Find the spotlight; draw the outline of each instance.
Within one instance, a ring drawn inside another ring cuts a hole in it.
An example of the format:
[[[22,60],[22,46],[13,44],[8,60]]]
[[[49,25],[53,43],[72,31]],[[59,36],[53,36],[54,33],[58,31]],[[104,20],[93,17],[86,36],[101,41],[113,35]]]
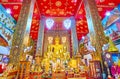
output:
[[[110,16],[110,12],[106,12],[106,16]]]
[[[83,37],[82,35],[82,39],[85,39],[84,35]]]
[[[67,29],[69,29],[71,26],[71,20],[70,19],[66,19],[66,21],[65,19],[63,23],[65,27]]]
[[[54,24],[54,20],[50,18],[49,17],[46,21],[46,25],[48,29],[51,29]]]
[[[11,10],[10,9],[6,9],[6,12],[9,14],[11,14]]]

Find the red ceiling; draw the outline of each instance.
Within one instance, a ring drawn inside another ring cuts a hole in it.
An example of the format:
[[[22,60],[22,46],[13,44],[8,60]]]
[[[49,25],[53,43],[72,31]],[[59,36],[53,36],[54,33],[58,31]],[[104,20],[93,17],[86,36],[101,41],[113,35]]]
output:
[[[32,23],[31,28],[30,35],[35,41],[37,39],[38,35],[39,23],[40,19],[39,21],[40,17],[40,12],[37,7],[39,6],[35,3],[35,5],[32,19]]]
[[[67,0],[39,0],[36,2],[40,5],[38,5],[40,9],[41,14],[48,16],[65,16],[63,17],[70,16],[74,16],[76,11],[77,5],[77,3],[79,3],[81,1],[79,0],[76,2],[74,2]]]
[[[35,2],[35,7],[34,9],[32,25],[30,35],[35,41],[37,39],[39,24],[40,15],[50,16],[53,17],[51,16],[64,17],[75,16],[76,18],[76,28],[77,32],[78,40],[80,40],[82,36],[86,35],[88,32],[88,28],[85,14],[83,2],[80,2],[84,0],[37,0],[36,4]],[[109,11],[110,11],[120,3],[120,0],[96,0],[97,5],[99,14],[100,14],[101,20],[104,18],[106,12]],[[19,15],[22,3],[22,0],[0,0],[0,3],[6,8],[10,8],[12,12],[11,15],[17,20]]]
[[[5,3],[7,4],[2,4],[7,10],[7,8],[11,9],[11,14],[15,20],[17,20],[20,12],[21,7],[21,3],[17,4],[11,4]]]

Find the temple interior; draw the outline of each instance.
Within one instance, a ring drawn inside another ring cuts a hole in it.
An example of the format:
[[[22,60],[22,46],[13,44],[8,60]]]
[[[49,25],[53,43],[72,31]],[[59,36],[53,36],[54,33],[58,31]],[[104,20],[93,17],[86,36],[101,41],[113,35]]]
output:
[[[120,0],[0,0],[0,79],[120,79]]]

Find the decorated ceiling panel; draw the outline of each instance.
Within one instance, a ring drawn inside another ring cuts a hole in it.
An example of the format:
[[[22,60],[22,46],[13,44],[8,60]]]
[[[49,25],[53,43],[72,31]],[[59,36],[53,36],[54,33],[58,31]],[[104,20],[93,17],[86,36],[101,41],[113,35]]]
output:
[[[84,36],[89,32],[86,19],[84,7],[83,2],[83,0],[36,0],[36,1],[33,17],[31,29],[30,36],[35,40],[37,39],[39,24],[40,15],[42,15],[52,17],[52,16],[55,17],[66,17],[75,16],[76,20],[76,27],[78,39],[79,41],[83,35]],[[120,2],[120,0],[96,0],[96,2],[98,10],[101,20],[105,17],[106,12],[108,12],[114,9]],[[22,3],[23,0],[0,0],[0,2],[6,9],[9,8],[10,8],[11,12],[11,14],[16,21],[17,21],[20,11]]]
[[[37,3],[41,5],[38,5],[40,9],[41,14],[43,15],[50,16],[65,16],[63,17],[69,16],[73,16],[75,13],[76,8],[75,10],[76,6],[77,8],[77,2],[81,1],[79,0],[76,2],[73,1],[75,0],[40,0],[36,1],[39,2]]]
[[[39,25],[40,19],[40,13],[38,8],[38,4],[36,2],[35,4],[33,13],[32,22],[30,33],[30,37],[34,40],[37,40],[38,34]]]

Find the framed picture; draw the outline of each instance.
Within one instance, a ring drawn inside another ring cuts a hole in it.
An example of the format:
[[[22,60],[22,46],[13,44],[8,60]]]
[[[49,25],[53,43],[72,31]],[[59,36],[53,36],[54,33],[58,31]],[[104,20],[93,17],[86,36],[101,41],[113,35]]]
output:
[[[0,54],[0,61],[2,61],[3,56],[4,55]]]

